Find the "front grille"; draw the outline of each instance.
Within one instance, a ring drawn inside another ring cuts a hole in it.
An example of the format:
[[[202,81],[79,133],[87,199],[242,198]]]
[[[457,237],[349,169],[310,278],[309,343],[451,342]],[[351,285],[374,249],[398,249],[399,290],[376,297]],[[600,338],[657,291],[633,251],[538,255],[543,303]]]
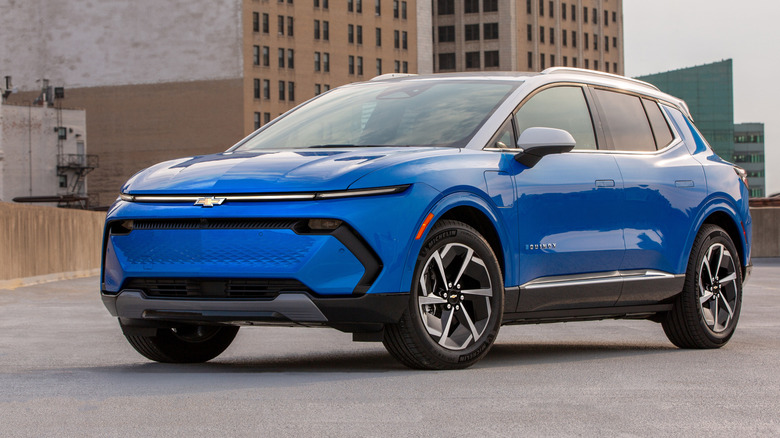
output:
[[[172,220],[158,219],[133,220],[133,229],[144,230],[181,230],[204,229],[290,229],[299,221],[296,219],[213,219],[197,218],[195,219],[176,219]]]
[[[132,278],[125,283],[124,289],[131,289],[142,290],[148,297],[173,298],[230,299],[260,299],[271,300],[277,297],[282,292],[311,292],[304,284],[296,280],[288,279],[193,279],[171,278]]]

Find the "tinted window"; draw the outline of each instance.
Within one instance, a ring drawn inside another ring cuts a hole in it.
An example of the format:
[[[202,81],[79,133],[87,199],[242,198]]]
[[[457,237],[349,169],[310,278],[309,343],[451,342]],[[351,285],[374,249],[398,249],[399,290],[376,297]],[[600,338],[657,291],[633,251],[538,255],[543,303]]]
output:
[[[582,88],[570,86],[564,86],[544,90],[535,95],[522,106],[516,114],[517,132],[521,135],[524,130],[531,127],[546,127],[566,130],[573,136],[576,142],[575,149],[596,149],[596,143],[592,121]]]
[[[656,147],[652,132],[644,109],[639,97],[627,94],[597,89],[593,89],[602,110],[604,122],[608,128],[608,135],[611,139],[611,145],[615,150],[632,151],[655,151]]]
[[[670,143],[674,139],[666,120],[661,111],[657,103],[651,100],[642,98],[642,101],[652,128],[658,149],[662,149]]]

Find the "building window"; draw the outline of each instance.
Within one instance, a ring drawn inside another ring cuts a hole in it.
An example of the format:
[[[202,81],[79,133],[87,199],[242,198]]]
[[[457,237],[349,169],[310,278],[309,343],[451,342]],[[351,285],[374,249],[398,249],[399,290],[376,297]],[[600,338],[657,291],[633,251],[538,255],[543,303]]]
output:
[[[313,0],[314,6],[315,8],[319,8],[320,6],[320,0]]]
[[[321,56],[320,52],[314,52],[314,71],[317,72],[321,71]]]
[[[378,58],[376,60],[376,74],[377,76],[382,75],[382,60]]]
[[[617,39],[618,38],[614,37],[612,39],[612,46],[613,48],[617,48]]]
[[[270,113],[267,112],[263,114],[264,124],[270,123],[271,120]]]
[[[527,14],[532,14],[532,0],[526,0],[526,6]]]
[[[568,43],[567,39],[568,33],[568,31],[564,30],[562,30],[562,46],[566,47]]]
[[[527,40],[529,41],[533,41],[533,28],[531,24],[528,24],[527,27]]]
[[[484,23],[483,26],[483,38],[486,40],[497,39],[499,38],[498,23]]]
[[[542,17],[544,16],[544,0],[539,0],[539,16]]]
[[[567,18],[567,7],[566,3],[562,3],[561,12],[562,16],[562,20],[566,20]]]
[[[568,58],[567,56],[563,56],[562,61],[563,59],[563,66],[566,67],[568,66]]]
[[[291,102],[295,101],[294,88],[294,82],[288,82],[288,100]]]
[[[402,1],[401,4],[401,18],[405,20],[406,18],[407,20],[407,3],[406,1]]]
[[[540,54],[540,70],[544,70],[545,68],[545,56],[544,54]]]
[[[614,10],[612,13],[612,22],[615,23],[616,23],[617,19],[616,18],[616,13]]]
[[[578,67],[577,60],[576,56],[575,58],[574,56],[572,59],[572,66],[574,67]]]
[[[262,51],[263,66],[267,66],[266,67],[270,66],[270,56],[269,54],[270,50],[268,46],[263,46]]]
[[[267,100],[270,100],[270,80],[264,79],[263,82],[263,98]]]
[[[551,0],[548,5],[548,13],[550,18],[553,18],[554,16],[554,2]]]
[[[610,64],[607,60],[607,62],[605,62],[605,70],[603,71],[608,72],[610,71]]]
[[[454,42],[455,38],[455,26],[438,26],[438,42]],[[397,30],[396,35],[397,37]]]
[[[284,102],[286,94],[285,83],[284,81],[280,81],[278,82],[279,88],[279,100]]]
[[[400,33],[398,30],[394,30],[394,47],[395,49],[399,49],[400,47]]]
[[[354,0],[348,0],[347,5],[348,12],[353,12],[354,8]]]
[[[260,65],[260,46],[254,45],[253,48],[253,65],[258,66]]]
[[[483,0],[483,12],[494,12],[498,11],[498,1],[496,0]]]
[[[454,0],[437,0],[437,15],[450,15],[454,14]]]
[[[257,11],[252,13],[253,27],[253,32],[260,32],[260,15]]]
[[[484,64],[485,68],[495,67],[499,67],[499,51],[484,51]]]
[[[287,52],[287,67],[291,69],[295,68],[294,67],[294,50],[292,49],[288,49]]]
[[[284,16],[280,15],[278,15],[278,35],[284,35]]]
[[[350,24],[348,26],[348,43],[353,44],[354,42],[354,25]]]
[[[319,41],[321,33],[320,32],[320,21],[318,20],[314,20],[314,39]]]
[[[377,47],[381,47],[381,28],[376,28],[375,31],[375,37],[376,45]]]
[[[315,92],[314,90],[315,96],[321,94],[322,90],[321,89],[321,85],[319,84],[315,84]]]
[[[60,175],[59,178],[59,187],[62,188],[67,188],[68,186],[67,179],[67,175]]]
[[[551,54],[550,57],[550,67],[554,67],[556,65],[555,60],[555,55]]]
[[[550,44],[554,45],[555,43],[555,29],[552,27],[550,27],[549,30],[549,40]]]
[[[327,53],[323,53],[323,71],[325,72],[329,72],[329,53],[325,52]]]
[[[594,8],[596,7],[592,8],[592,20],[593,24],[598,24],[598,12],[596,8]]]
[[[576,14],[577,8],[575,4],[572,4],[571,7],[571,19],[572,21],[576,21]]]
[[[356,0],[356,12],[358,13],[362,13],[362,0]]]
[[[589,61],[590,60],[586,59],[584,61],[584,67],[585,69],[589,69]]]
[[[441,53],[438,55],[439,65],[439,70],[455,70],[455,53]]]
[[[355,61],[353,54],[348,57],[348,72],[350,75],[354,75],[355,73],[354,63]]]
[[[254,128],[255,130],[260,128],[261,126],[261,113],[257,112],[254,112]]]
[[[594,66],[593,68],[594,70],[598,70],[599,68],[599,64],[598,60],[594,60],[593,62]]]
[[[478,69],[481,67],[480,60],[480,52],[466,52],[465,55],[466,69]]]
[[[287,35],[291,37],[294,35],[293,32],[293,17],[289,16],[291,17],[287,17]]]
[[[603,22],[605,27],[608,27],[609,23],[609,15],[608,11],[605,10],[604,13],[604,18]]]
[[[533,70],[533,52],[529,52],[531,51],[527,52],[527,67],[529,70]]]
[[[408,49],[408,40],[407,35],[408,35],[406,31],[402,31],[402,47],[404,50]]]
[[[402,72],[404,73],[408,73],[408,63],[407,61],[403,61],[402,64]]]
[[[358,56],[357,59],[357,75],[362,76],[363,74],[363,58],[362,56]]]
[[[393,0],[393,17],[397,19],[398,17],[399,19],[399,0]]]
[[[259,99],[261,98],[261,94],[260,79],[254,79],[253,82],[253,95],[254,99]]]
[[[584,23],[588,23],[588,7],[583,7],[583,17]]]
[[[593,34],[593,50],[598,51],[598,36],[597,34]]]
[[[381,16],[381,0],[375,0],[375,15],[377,16]]]
[[[464,13],[478,13],[479,11],[479,0],[464,0]]]
[[[588,33],[584,33],[584,47],[586,50],[589,49],[589,35]]]
[[[323,30],[323,40],[329,41],[329,22],[327,21],[323,21],[322,26],[323,24],[322,32]]]
[[[400,71],[400,61],[396,60],[394,62],[394,71],[395,73],[399,73]]]
[[[466,24],[465,27],[465,34],[464,38],[466,42],[467,41],[479,40],[479,24]],[[454,37],[453,40],[454,42]]]
[[[278,51],[278,67],[280,68],[284,68],[285,64],[285,51],[283,48],[279,48]]]
[[[323,9],[326,9],[326,11],[329,7],[329,0],[323,0]]]
[[[263,13],[262,20],[262,32],[268,34],[269,32],[269,14],[265,13]]]
[[[362,35],[363,37],[362,27],[363,26],[359,25],[357,27],[357,44],[358,44],[362,45],[363,41]]]
[[[323,86],[323,90],[326,91],[330,90],[330,85],[328,84],[324,84]]]
[[[540,25],[539,38],[540,43],[544,43],[545,41],[545,29],[542,25],[541,27]]]
[[[609,38],[610,37],[606,36],[604,38],[604,50],[605,52],[609,52]]]
[[[572,29],[571,34],[572,47],[576,48],[577,46],[577,36],[576,31],[573,31]]]

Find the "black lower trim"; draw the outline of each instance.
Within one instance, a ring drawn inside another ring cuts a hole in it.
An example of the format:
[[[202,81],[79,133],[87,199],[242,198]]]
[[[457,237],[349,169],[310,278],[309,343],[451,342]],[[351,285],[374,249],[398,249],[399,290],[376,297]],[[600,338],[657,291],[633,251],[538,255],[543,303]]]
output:
[[[366,293],[378,276],[383,266],[379,258],[369,246],[362,241],[362,240],[352,229],[345,225],[342,225],[332,232],[333,237],[339,240],[358,260],[364,266],[364,274],[355,287],[352,292],[355,295],[362,295]]]
[[[503,318],[504,324],[530,324],[599,319],[647,319],[660,312],[666,312],[672,310],[672,304],[657,304],[653,305],[612,307],[555,310],[543,311],[504,313]]]
[[[330,322],[357,323],[395,323],[399,322],[403,313],[409,304],[409,293],[395,293],[393,294],[368,294],[358,297],[332,298],[312,298],[314,303]]]

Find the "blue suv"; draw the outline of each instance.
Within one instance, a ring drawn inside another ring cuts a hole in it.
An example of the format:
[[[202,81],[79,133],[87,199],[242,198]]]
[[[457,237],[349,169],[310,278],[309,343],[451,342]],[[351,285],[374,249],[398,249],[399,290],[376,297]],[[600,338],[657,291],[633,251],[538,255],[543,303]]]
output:
[[[241,325],[329,326],[352,334],[355,341],[382,341],[393,357],[412,368],[447,369],[468,367],[486,355],[502,325],[618,318],[646,319],[660,323],[671,342],[682,348],[718,348],[730,340],[739,319],[743,283],[750,272],[751,222],[745,171],[719,158],[696,129],[685,103],[646,83],[610,74],[554,67],[539,74],[507,73],[432,75],[389,75],[335,89],[312,99],[267,124],[225,152],[168,161],[139,172],[126,183],[106,219],[101,286],[103,303],[117,320],[130,344],[143,356],[159,362],[202,362],[216,357],[229,346]]]

